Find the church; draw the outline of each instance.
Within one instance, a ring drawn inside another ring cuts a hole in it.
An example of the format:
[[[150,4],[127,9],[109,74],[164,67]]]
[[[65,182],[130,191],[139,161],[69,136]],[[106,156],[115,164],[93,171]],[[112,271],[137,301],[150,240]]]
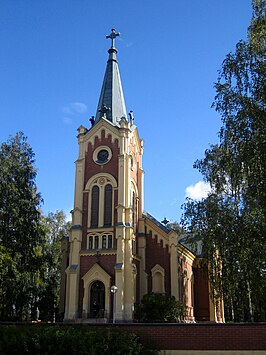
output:
[[[210,296],[210,287],[208,277],[208,269],[203,257],[201,241],[190,243],[188,236],[178,235],[176,231],[169,229],[144,210],[144,168],[142,164],[144,144],[138,133],[138,129],[134,122],[133,112],[127,113],[117,60],[117,50],[115,46],[115,39],[119,34],[113,29],[107,38],[111,40],[111,46],[108,52],[108,58],[96,115],[90,119],[91,126],[87,128],[81,125],[78,129],[78,141],[79,151],[76,166],[74,194],[74,207],[72,211],[72,222],[69,237],[62,244],[63,253],[61,299],[65,321],[86,322],[93,322],[97,310],[97,317],[107,322],[113,321],[113,316],[117,322],[133,322],[135,308],[145,294],[159,293],[173,296],[185,304],[187,309],[186,322],[205,321],[224,322],[222,300],[214,304]]]

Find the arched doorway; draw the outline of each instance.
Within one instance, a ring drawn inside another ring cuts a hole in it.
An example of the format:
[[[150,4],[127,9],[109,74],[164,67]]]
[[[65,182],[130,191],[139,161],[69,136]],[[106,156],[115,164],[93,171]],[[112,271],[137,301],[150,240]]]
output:
[[[94,282],[93,282],[90,289],[90,313],[91,317],[104,317],[105,305],[105,288],[104,283],[98,280]]]

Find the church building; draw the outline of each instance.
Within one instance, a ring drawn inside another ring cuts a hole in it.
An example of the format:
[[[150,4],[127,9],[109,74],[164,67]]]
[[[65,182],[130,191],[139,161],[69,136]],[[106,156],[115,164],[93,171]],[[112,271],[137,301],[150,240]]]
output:
[[[108,59],[96,115],[90,119],[91,127],[80,126],[78,130],[78,139],[79,151],[76,163],[74,202],[69,240],[63,243],[63,266],[64,272],[62,292],[64,321],[92,322],[96,315],[106,321],[112,321],[114,314],[116,322],[129,322],[134,320],[134,309],[145,294],[157,293],[171,295],[185,304],[187,308],[186,322],[202,321],[223,321],[222,303],[215,307],[211,299],[207,267],[202,256],[201,242],[190,244],[187,236],[181,236],[158,221],[143,209],[144,203],[144,168],[142,164],[143,150],[143,141],[139,136],[132,112],[127,114],[118,65],[115,39],[119,34],[113,29],[108,37],[111,41],[111,47],[108,51]]]

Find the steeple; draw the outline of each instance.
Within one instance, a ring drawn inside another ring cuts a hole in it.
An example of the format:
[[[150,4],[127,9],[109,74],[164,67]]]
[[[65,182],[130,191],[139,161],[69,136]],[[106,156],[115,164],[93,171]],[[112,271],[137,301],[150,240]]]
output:
[[[97,123],[103,117],[107,119],[115,125],[119,126],[119,122],[122,117],[127,117],[124,98],[120,76],[118,67],[117,56],[117,50],[115,47],[115,38],[121,34],[117,32],[113,28],[111,34],[105,37],[111,39],[111,47],[108,51],[109,55],[101,92],[96,114],[95,123]]]

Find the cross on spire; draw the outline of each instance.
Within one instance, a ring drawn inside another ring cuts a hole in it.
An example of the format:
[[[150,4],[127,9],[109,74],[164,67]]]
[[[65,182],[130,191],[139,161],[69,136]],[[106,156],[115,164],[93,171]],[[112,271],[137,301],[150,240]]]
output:
[[[113,29],[112,28],[111,33],[110,35],[106,35],[106,38],[109,39],[110,37],[111,41],[111,48],[115,48],[115,38],[118,36],[120,36],[120,34],[118,31],[117,33],[115,29]]]

